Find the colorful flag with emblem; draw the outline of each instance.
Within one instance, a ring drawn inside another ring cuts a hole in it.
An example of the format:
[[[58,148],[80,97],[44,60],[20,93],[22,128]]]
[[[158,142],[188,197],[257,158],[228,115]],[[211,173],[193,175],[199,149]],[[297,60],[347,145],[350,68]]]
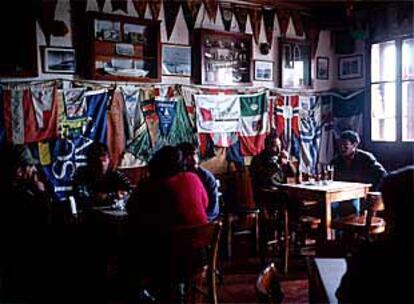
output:
[[[68,196],[72,194],[72,179],[77,168],[81,167],[86,165],[86,155],[89,145],[95,141],[106,143],[107,133],[107,122],[106,111],[108,106],[109,94],[105,89],[98,91],[88,91],[85,95],[87,106],[87,111],[86,113],[87,121],[82,134],[75,134],[66,138],[61,138],[47,142],[40,142],[32,148],[33,155],[41,162],[43,170],[58,200],[66,200]]]
[[[299,125],[299,96],[295,95],[278,95],[276,101],[275,107],[276,113],[277,135],[283,140],[284,148],[289,154],[294,156],[299,160],[299,142],[300,138]]]
[[[85,88],[70,88],[68,89],[64,89],[59,96],[59,125],[60,133],[61,137],[76,136],[80,135],[87,121],[87,105],[85,96],[86,90]]]
[[[58,125],[57,121],[58,115],[58,110],[57,91],[55,85],[47,86],[27,88],[6,89],[3,94],[5,124],[6,130],[6,134],[8,141],[14,144],[23,144],[52,139],[58,137]]]
[[[197,116],[197,128],[199,133],[210,133],[233,132],[239,132],[240,104],[240,100],[238,95],[196,95],[195,97]]]
[[[264,92],[260,94],[252,95],[244,95],[240,96],[241,115],[240,120],[240,135],[241,151],[242,155],[248,155],[250,156],[258,154],[264,147],[264,140],[269,130],[269,119],[267,107],[267,96]]]
[[[169,133],[174,120],[175,120],[176,112],[176,107],[177,103],[174,101],[156,101],[155,104],[156,112],[158,116],[159,120],[159,124],[160,132],[162,136],[167,136]]]
[[[299,96],[300,108],[300,141],[301,147],[300,151],[299,168],[300,172],[315,173],[317,168],[319,147],[321,134],[320,105],[315,96]]]
[[[124,119],[126,127],[126,141],[129,142],[134,139],[138,135],[137,131],[141,126],[144,122],[144,119],[140,104],[142,95],[140,89],[134,86],[124,86],[120,87],[125,105],[124,110]]]

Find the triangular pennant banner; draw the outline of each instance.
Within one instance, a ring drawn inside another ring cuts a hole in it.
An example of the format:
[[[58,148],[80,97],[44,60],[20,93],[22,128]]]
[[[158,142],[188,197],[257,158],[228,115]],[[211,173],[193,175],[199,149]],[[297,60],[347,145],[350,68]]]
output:
[[[263,17],[266,35],[267,41],[270,44],[268,45],[272,45],[273,33],[274,25],[275,13],[275,9],[273,8],[271,9],[263,9]]]
[[[250,15],[251,23],[254,39],[257,45],[259,42],[260,31],[261,23],[261,16],[262,18],[261,10],[257,9],[251,9],[250,11]]]
[[[319,38],[319,35],[320,29],[317,22],[309,17],[305,17],[307,18],[303,18],[304,31],[306,34],[307,38],[311,43],[311,52],[312,58],[315,56]]]
[[[296,35],[301,36],[303,35],[304,31],[303,23],[302,18],[299,12],[295,12],[292,14],[292,18],[295,29]]]
[[[234,13],[239,26],[239,28],[241,33],[245,33],[246,29],[246,25],[248,12],[247,8],[241,7],[235,7],[234,9]]]
[[[100,12],[102,12],[105,4],[106,0],[97,0],[97,4]]]
[[[170,37],[173,31],[176,21],[177,16],[180,8],[180,1],[178,0],[170,0],[164,2],[164,6],[165,22],[167,34],[167,39],[170,39]]]
[[[150,9],[152,14],[152,17],[154,20],[158,20],[161,6],[161,0],[149,0]]]
[[[226,31],[230,31],[231,24],[232,18],[233,13],[230,5],[229,4],[221,3],[219,5],[223,23],[224,27]]]
[[[208,17],[209,15],[210,20],[214,20],[216,19],[217,11],[218,1],[216,0],[203,0],[203,2],[207,11]]]
[[[133,4],[140,18],[144,18],[145,16],[145,12],[147,4],[147,1],[145,0],[132,0],[133,2]]]
[[[120,10],[125,12],[126,14],[127,12],[127,0],[111,0],[112,8],[113,11]]]
[[[280,31],[282,36],[283,36],[286,34],[289,23],[290,14],[287,11],[283,10],[277,10],[277,16],[278,18]]]
[[[199,10],[201,6],[201,0],[187,0],[182,3],[182,4],[184,16],[187,23],[187,24],[189,31],[193,30]]]

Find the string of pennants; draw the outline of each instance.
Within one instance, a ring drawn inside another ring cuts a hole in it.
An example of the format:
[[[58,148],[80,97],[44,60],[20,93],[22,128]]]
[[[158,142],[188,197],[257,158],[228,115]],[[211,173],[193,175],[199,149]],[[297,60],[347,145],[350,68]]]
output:
[[[315,50],[318,41],[319,33],[319,28],[317,23],[309,14],[303,14],[297,10],[289,10],[284,8],[266,7],[258,7],[242,5],[237,3],[223,2],[216,0],[132,0],[133,6],[140,18],[145,18],[146,9],[149,8],[153,19],[158,19],[160,13],[161,5],[164,4],[164,13],[167,38],[169,39],[173,31],[180,8],[182,8],[183,14],[190,33],[193,30],[201,7],[203,5],[209,19],[215,21],[219,9],[225,31],[230,31],[231,25],[234,18],[240,31],[245,34],[248,15],[249,15],[253,36],[258,45],[262,18],[265,29],[266,38],[270,45],[273,38],[275,23],[275,17],[276,15],[281,35],[285,36],[291,19],[297,35],[301,36],[305,33],[307,37],[311,42]],[[41,7],[35,9],[38,13],[39,23],[45,35],[47,41],[49,41],[51,35],[60,36],[64,36],[68,30],[67,26],[62,21],[54,20],[54,16],[57,3],[57,0],[51,0],[49,1],[42,1]],[[128,14],[128,0],[95,0],[97,5],[97,10],[103,12],[106,4],[110,2],[112,12],[118,11]],[[87,8],[87,1],[71,1],[71,10],[78,18],[82,18]]]

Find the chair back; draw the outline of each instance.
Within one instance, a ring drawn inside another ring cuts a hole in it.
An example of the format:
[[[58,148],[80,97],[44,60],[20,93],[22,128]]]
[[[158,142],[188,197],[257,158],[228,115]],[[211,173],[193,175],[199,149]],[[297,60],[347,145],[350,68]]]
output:
[[[367,207],[366,218],[366,230],[367,236],[372,229],[372,226],[374,226],[378,225],[378,221],[383,222],[382,218],[376,218],[377,212],[385,211],[383,210],[385,209],[381,194],[380,192],[368,192],[366,198]],[[381,231],[382,232],[385,228],[382,228]],[[374,220],[376,221],[374,224]]]
[[[183,281],[188,282],[192,285],[193,280],[198,273],[207,270],[208,292],[201,292],[208,298],[210,303],[217,303],[216,285],[215,276],[218,247],[222,225],[221,221],[214,221],[206,224],[191,226],[182,226],[173,228],[170,237],[170,253],[169,251],[170,260],[169,267],[171,282],[182,283]]]
[[[281,289],[280,282],[280,278],[274,263],[269,264],[259,275],[256,281],[256,290],[258,299],[260,303],[268,303],[270,304],[281,303],[284,297],[284,295]]]
[[[229,184],[228,191],[231,191],[229,201],[230,209],[236,210],[245,209],[255,209],[257,208],[253,193],[253,189],[251,181],[250,171],[245,168],[240,169],[240,170],[229,173]]]

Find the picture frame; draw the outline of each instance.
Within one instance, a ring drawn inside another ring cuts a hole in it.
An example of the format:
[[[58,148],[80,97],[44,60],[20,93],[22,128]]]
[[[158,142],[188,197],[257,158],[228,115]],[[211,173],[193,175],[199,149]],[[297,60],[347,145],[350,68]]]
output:
[[[273,81],[273,73],[274,75],[273,66],[273,62],[269,61],[255,60],[254,63],[254,80],[263,81]]]
[[[72,74],[76,73],[76,64],[75,51],[73,48],[63,47],[43,47],[43,71],[46,73]]]
[[[338,79],[341,80],[345,80],[362,78],[363,76],[363,56],[361,55],[353,55],[351,56],[347,56],[339,57],[338,60]]]
[[[169,76],[174,76],[191,77],[191,47],[189,46],[168,44],[163,44],[162,51],[162,74]]]
[[[323,80],[328,80],[329,78],[329,58],[327,57],[317,57],[316,60],[316,79]]]

